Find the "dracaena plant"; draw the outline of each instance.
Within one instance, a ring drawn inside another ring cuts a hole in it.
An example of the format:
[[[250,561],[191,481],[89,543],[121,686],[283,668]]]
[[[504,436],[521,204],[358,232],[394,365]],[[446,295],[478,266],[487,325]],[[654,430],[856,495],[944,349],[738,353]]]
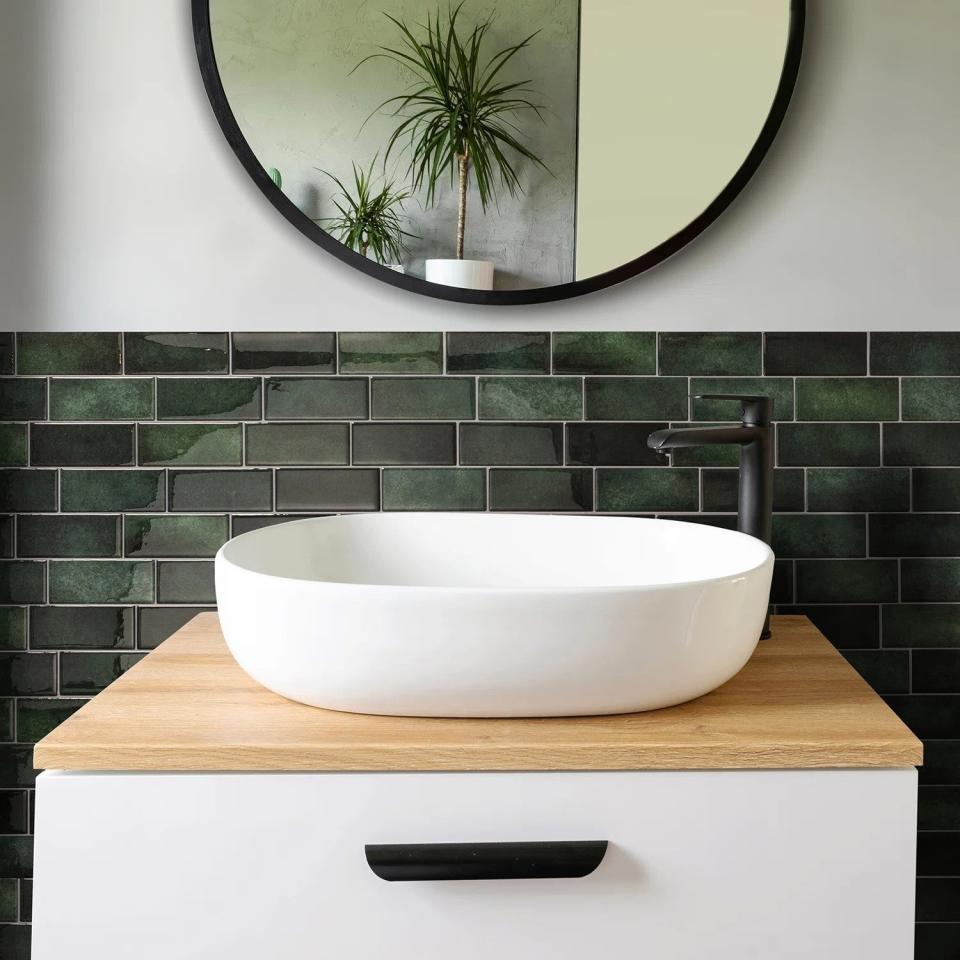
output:
[[[436,15],[428,14],[427,23],[410,27],[403,20],[387,15],[399,32],[399,44],[364,58],[355,70],[372,59],[388,59],[412,72],[414,79],[407,91],[382,102],[373,113],[386,113],[398,121],[387,142],[385,161],[394,150],[405,150],[413,190],[424,189],[426,206],[435,205],[439,183],[447,178],[458,186],[458,217],[455,258],[463,260],[468,185],[473,177],[484,213],[502,188],[512,197],[523,191],[516,163],[522,158],[547,171],[547,165],[526,146],[520,120],[531,114],[542,120],[541,107],[528,98],[535,95],[527,80],[506,81],[502,72],[531,42],[537,33],[494,52],[487,52],[492,16],[468,29],[459,24],[463,1],[442,15],[438,7]]]

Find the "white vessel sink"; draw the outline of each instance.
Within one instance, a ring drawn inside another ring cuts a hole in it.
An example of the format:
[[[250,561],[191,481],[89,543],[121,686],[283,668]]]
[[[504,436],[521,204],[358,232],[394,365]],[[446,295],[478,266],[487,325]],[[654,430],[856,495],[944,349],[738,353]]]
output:
[[[606,714],[654,709],[690,700],[717,687],[742,669],[757,644],[767,607],[774,559],[770,548],[752,537],[696,523],[627,518],[470,514],[399,514],[379,513],[302,520],[264,528],[236,537],[223,546],[216,557],[216,590],[223,631],[232,654],[250,676],[284,697],[335,710],[394,715],[518,717]]]

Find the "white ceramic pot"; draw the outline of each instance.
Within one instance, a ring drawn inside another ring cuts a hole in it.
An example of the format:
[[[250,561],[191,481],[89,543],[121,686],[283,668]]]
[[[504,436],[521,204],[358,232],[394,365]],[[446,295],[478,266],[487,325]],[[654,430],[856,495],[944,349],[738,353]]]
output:
[[[405,274],[405,267],[400,264],[383,264],[390,270],[401,274]]]
[[[494,266],[492,261],[447,259],[427,259],[426,264],[426,280],[430,282],[462,288],[481,290],[493,290]]]

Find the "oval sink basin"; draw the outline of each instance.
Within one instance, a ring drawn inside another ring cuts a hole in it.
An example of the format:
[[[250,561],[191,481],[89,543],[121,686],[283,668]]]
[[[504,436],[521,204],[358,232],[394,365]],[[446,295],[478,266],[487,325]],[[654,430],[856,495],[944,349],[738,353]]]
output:
[[[746,535],[695,523],[619,517],[467,514],[400,514],[380,513],[301,520],[260,529],[229,540],[216,556],[216,591],[223,632],[233,656],[252,678],[285,697],[328,709],[389,715],[515,717],[589,715],[652,710],[696,698],[722,684],[742,668],[757,644],[767,608],[774,558],[766,544]]]

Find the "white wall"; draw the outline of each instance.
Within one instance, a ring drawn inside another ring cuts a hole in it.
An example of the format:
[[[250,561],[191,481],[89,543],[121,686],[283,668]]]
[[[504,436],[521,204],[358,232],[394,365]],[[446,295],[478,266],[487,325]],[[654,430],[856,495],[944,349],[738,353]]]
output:
[[[730,211],[695,244],[652,272],[610,291],[562,304],[497,309],[451,304],[407,294],[360,275],[316,248],[281,218],[248,180],[223,139],[205,101],[194,58],[187,0],[0,0],[0,131],[0,327],[7,329],[456,329],[471,328],[574,329],[945,329],[957,326],[960,118],[955,102],[960,83],[960,3],[943,0],[810,0],[807,54],[794,107],[763,169]]]

